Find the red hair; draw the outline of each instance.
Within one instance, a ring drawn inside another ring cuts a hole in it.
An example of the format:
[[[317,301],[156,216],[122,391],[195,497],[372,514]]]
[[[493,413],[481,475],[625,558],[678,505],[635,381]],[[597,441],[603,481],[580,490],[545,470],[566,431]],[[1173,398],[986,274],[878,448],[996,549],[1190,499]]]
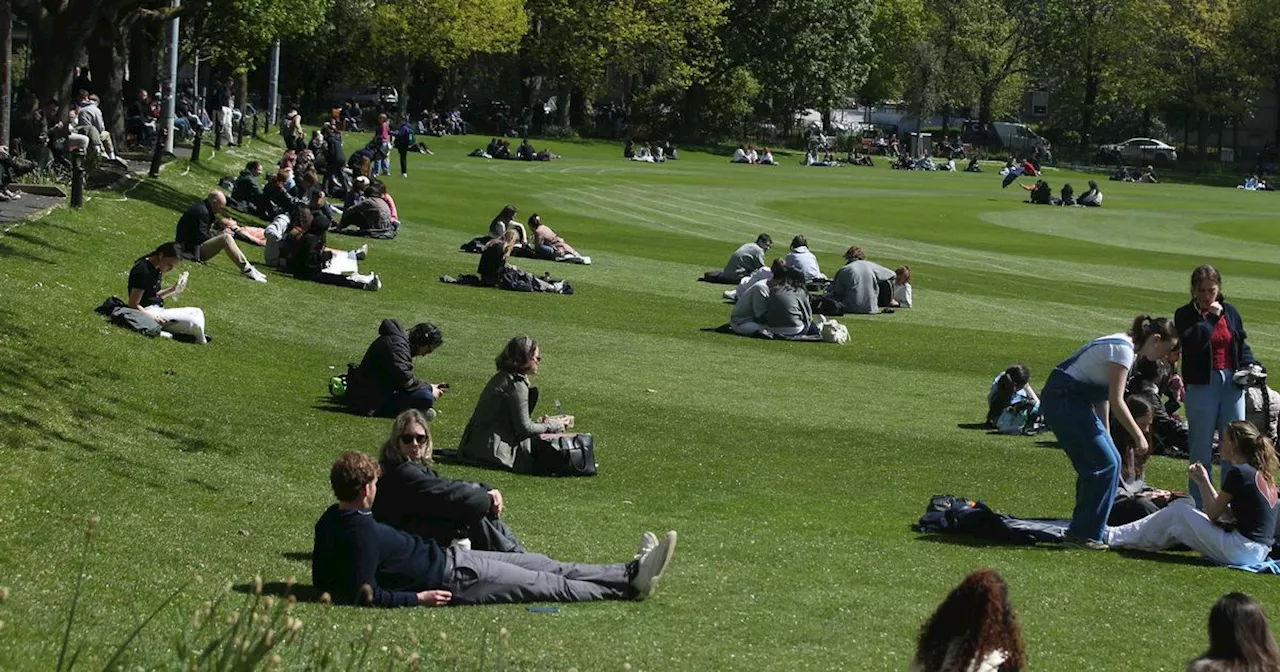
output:
[[[921,628],[915,661],[923,669],[935,672],[965,672],[973,661],[981,660],[994,651],[1002,651],[1006,657],[1002,669],[1025,669],[1025,649],[1016,615],[1008,600],[1007,586],[998,573],[990,569],[979,569],[970,574],[947,597]]]

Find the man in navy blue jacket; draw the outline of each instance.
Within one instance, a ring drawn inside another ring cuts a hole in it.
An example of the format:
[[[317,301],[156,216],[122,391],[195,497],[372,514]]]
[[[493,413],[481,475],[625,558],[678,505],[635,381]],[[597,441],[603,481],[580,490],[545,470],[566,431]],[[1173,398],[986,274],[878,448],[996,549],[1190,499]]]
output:
[[[638,554],[632,562],[607,565],[563,563],[539,554],[472,551],[455,546],[443,549],[434,541],[411,535],[376,521],[369,511],[376,497],[379,466],[369,455],[355,451],[344,453],[331,467],[330,480],[337,502],[326,510],[316,525],[312,564],[313,585],[340,603],[394,607],[398,606],[530,602],[571,602],[611,599],[645,599],[652,596],[675,548],[677,534],[670,530],[661,541],[646,531]]]

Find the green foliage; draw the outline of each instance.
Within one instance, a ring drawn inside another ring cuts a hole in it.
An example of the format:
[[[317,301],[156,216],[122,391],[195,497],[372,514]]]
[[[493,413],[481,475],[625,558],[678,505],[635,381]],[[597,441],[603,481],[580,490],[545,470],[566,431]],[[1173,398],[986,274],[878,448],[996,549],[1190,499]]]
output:
[[[181,47],[186,60],[198,52],[202,58],[212,57],[216,62],[240,72],[246,72],[253,66],[265,62],[267,50],[275,40],[311,36],[322,24],[335,0],[192,0],[183,3]]]
[[[369,19],[371,26],[369,48],[387,68],[386,56],[403,63],[424,59],[441,68],[447,68],[478,53],[505,53],[515,51],[526,28],[527,18],[523,0],[469,0],[465,3],[454,0],[375,0]]]
[[[948,98],[970,102],[975,108],[977,120],[985,122],[1016,110],[1028,78],[1029,69],[1028,54],[1036,34],[1035,14],[1029,4],[1016,0],[955,0],[954,2],[932,3],[928,5],[943,44],[943,59]]]
[[[929,35],[924,0],[884,0],[875,3],[868,35],[871,45],[870,67],[865,81],[858,91],[859,102],[871,105],[879,101],[907,98],[906,91],[914,78],[921,49],[932,51],[935,47],[934,36]]]
[[[746,65],[761,86],[760,101],[765,115],[790,127],[796,113],[808,108],[823,109],[842,107],[846,96],[856,91],[866,80],[873,47],[869,34],[874,14],[871,0],[741,0],[734,4],[723,38],[735,62]]]

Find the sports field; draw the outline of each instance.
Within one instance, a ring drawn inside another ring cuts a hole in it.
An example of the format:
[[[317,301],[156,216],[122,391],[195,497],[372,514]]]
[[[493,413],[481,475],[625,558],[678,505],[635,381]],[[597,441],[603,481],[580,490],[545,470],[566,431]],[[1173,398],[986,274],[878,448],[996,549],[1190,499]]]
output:
[[[1035,670],[1179,670],[1204,648],[1207,610],[1225,591],[1247,591],[1280,616],[1280,579],[1207,566],[1190,554],[1141,555],[966,544],[920,536],[909,529],[933,494],[965,495],[1015,515],[1067,517],[1073,503],[1074,473],[1050,436],[1003,437],[964,427],[983,420],[987,385],[1009,363],[1028,363],[1038,388],[1051,367],[1091,337],[1123,330],[1139,312],[1167,315],[1187,300],[1189,271],[1200,262],[1218,265],[1260,361],[1280,364],[1280,196],[1176,184],[1103,184],[1104,209],[1034,207],[995,174],[918,173],[866,168],[751,167],[692,152],[662,166],[624,162],[616,145],[545,143],[565,159],[535,164],[465,158],[484,138],[434,140],[432,157],[411,154],[410,178],[388,180],[405,226],[395,241],[373,241],[362,268],[382,275],[378,294],[312,284],[271,272],[266,286],[246,281],[225,258],[195,267],[180,303],[204,308],[214,341],[206,347],[142,338],[110,325],[91,310],[110,294],[122,295],[132,261],[171,237],[179,212],[251,157],[274,163],[279,150],[264,144],[225,152],[197,167],[174,161],[158,180],[121,192],[95,193],[83,212],[59,211],[0,233],[0,584],[11,591],[0,607],[0,669],[51,669],[57,657],[90,516],[100,516],[71,645],[84,647],[79,667],[100,667],[143,616],[194,573],[203,576],[143,631],[130,657],[142,667],[173,664],[172,638],[225,582],[308,580],[312,525],[330,501],[327,467],[343,449],[376,452],[391,423],[327,410],[326,380],[362,355],[383,317],[440,324],[446,344],[417,364],[419,377],[452,383],[433,428],[438,448],[455,446],[502,344],[514,334],[536,337],[545,356],[536,384],[595,436],[600,476],[574,480],[540,479],[446,465],[449,476],[484,481],[504,491],[508,522],[531,549],[564,559],[605,562],[630,558],[642,530],[679,530],[679,549],[656,599],[641,603],[571,604],[550,615],[510,606],[380,611],[301,604],[295,612],[307,625],[332,622],[344,642],[372,623],[375,645],[415,650],[408,633],[436,643],[422,653],[435,667],[604,670],[905,669],[917,629],[948,591],[976,566],[996,567],[1008,581]],[[828,275],[851,243],[885,266],[911,265],[917,307],[888,315],[841,318],[852,334],[849,345],[772,342],[699,331],[728,321],[720,286],[693,281],[762,231],[772,234],[779,255],[794,234],[805,234]],[[570,280],[576,296],[546,296],[441,284],[438,275],[474,272],[478,257],[457,251],[508,202],[542,219],[594,262],[587,267],[517,259],[521,267]],[[1186,463],[1154,457],[1148,477],[1157,487],[1184,488]],[[1045,179],[1083,191],[1088,176],[1051,170]],[[510,632],[510,651],[497,650],[501,628]],[[365,241],[333,235],[334,247]]]

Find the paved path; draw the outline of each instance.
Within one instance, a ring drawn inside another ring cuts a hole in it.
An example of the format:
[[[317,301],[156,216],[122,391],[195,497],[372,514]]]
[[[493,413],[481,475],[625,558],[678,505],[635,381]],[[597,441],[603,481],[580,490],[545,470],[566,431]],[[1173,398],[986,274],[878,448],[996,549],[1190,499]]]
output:
[[[6,224],[32,216],[67,200],[60,198],[32,195],[24,193],[20,199],[6,202],[0,202],[0,224]]]

